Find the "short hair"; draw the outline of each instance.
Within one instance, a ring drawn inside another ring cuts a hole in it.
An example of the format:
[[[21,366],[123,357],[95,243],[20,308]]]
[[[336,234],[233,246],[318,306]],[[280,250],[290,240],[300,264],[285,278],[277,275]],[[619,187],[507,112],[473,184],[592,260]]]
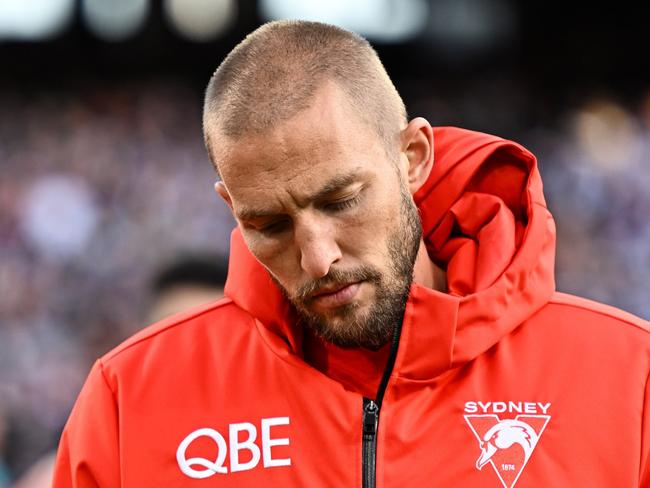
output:
[[[399,133],[407,118],[405,106],[374,49],[367,40],[356,34],[328,24],[305,21],[274,21],[263,25],[251,33],[230,52],[212,76],[206,90],[203,114],[203,130],[206,147],[214,166],[218,170],[212,147],[209,131],[216,129],[223,135],[236,139],[247,133],[263,133],[308,107],[316,91],[325,81],[332,80],[341,88],[362,120],[376,131],[390,155],[395,153],[395,144],[399,139]]]
[[[187,253],[167,263],[156,272],[151,281],[151,291],[156,295],[160,295],[167,291],[176,287],[189,285],[216,288],[224,288],[227,277],[228,264],[225,258],[211,253]]]

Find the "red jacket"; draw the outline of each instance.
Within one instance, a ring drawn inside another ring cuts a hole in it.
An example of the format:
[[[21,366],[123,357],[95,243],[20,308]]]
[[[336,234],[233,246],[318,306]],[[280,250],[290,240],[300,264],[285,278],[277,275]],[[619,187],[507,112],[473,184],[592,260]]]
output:
[[[79,397],[61,439],[53,487],[205,487],[209,486],[320,487],[397,487],[650,487],[650,391],[648,385],[650,341],[647,322],[616,309],[554,291],[554,223],[545,203],[535,157],[520,145],[491,136],[452,128],[435,129],[436,162],[429,180],[415,196],[422,217],[425,240],[431,257],[447,270],[448,294],[412,284],[397,349],[391,361],[390,345],[380,351],[342,350],[306,335],[296,326],[293,312],[259,263],[249,253],[238,231],[233,232],[226,299],[146,328],[96,362]],[[387,384],[380,386],[384,364],[388,362]]]

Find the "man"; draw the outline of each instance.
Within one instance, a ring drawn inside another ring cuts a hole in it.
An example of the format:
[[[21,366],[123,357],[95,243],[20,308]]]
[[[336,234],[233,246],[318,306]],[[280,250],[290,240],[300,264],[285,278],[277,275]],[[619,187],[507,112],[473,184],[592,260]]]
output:
[[[147,313],[147,319],[150,324],[171,315],[205,303],[212,302],[222,297],[227,275],[227,263],[219,256],[208,253],[188,253],[174,259],[160,268],[156,273],[151,282],[151,295]]]
[[[647,322],[612,308],[555,292],[553,276],[555,235],[534,156],[518,144],[484,134],[449,128],[432,129],[422,117],[407,121],[403,104],[372,48],[360,37],[326,24],[277,21],[260,27],[231,52],[210,80],[205,99],[204,133],[208,151],[221,178],[215,188],[237,217],[238,228],[233,232],[226,299],[152,326],[101,358],[92,370],[62,437],[54,487],[231,486],[496,487],[501,486],[650,487],[648,402],[649,340]]]
[[[226,278],[227,264],[223,262],[222,257],[211,253],[187,253],[177,257],[161,266],[156,272],[152,279],[150,286],[150,298],[145,315],[145,320],[149,323],[160,320],[172,314],[213,301],[222,297]],[[47,488],[51,487],[56,452],[53,450],[42,455],[12,484],[12,488]],[[5,486],[3,472],[0,468],[0,487]]]

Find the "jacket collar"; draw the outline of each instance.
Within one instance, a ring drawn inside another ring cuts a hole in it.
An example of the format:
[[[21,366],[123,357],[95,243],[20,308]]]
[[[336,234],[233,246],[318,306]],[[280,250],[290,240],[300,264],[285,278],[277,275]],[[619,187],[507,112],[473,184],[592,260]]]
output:
[[[549,301],[554,289],[554,265],[555,237],[554,222],[545,204],[535,157],[520,145],[491,135],[454,128],[436,128],[434,132],[435,148],[435,164],[429,179],[414,197],[421,216],[425,241],[430,257],[447,271],[448,293],[443,293],[413,284],[410,291],[394,373],[404,380],[423,380],[435,378],[442,373],[474,358],[491,347]],[[285,356],[302,356],[302,332],[296,324],[295,313],[265,270],[247,249],[239,230],[232,232],[229,272],[225,293],[239,306],[255,317],[264,333],[274,337],[270,343],[283,350]]]

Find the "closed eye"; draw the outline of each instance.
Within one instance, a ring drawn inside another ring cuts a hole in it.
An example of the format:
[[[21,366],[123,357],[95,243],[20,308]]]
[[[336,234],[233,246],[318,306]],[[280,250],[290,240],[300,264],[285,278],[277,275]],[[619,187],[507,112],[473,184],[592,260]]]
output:
[[[265,235],[271,236],[272,235],[276,235],[281,233],[289,228],[290,224],[289,220],[281,220],[259,227],[255,227],[255,230]]]
[[[351,198],[345,200],[329,203],[325,207],[326,210],[336,212],[342,211],[353,207],[359,202],[360,198],[360,194],[358,194]]]

